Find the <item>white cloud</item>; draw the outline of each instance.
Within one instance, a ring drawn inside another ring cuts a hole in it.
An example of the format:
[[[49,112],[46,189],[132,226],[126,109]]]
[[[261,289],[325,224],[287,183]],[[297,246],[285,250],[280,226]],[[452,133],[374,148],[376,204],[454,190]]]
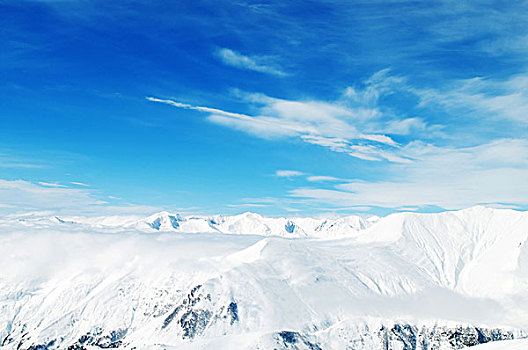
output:
[[[42,168],[43,166],[36,164],[19,162],[17,161],[4,161],[0,163],[0,168]]]
[[[27,211],[81,207],[104,204],[104,202],[93,197],[91,193],[86,190],[58,187],[53,184],[51,188],[48,183],[42,183],[36,184],[22,180],[9,181],[0,179],[0,196],[2,203],[21,210]]]
[[[346,153],[350,145],[349,141],[343,138],[327,137],[312,135],[302,135],[301,137],[303,141],[328,148],[335,152],[341,152]]]
[[[258,116],[230,112],[215,108],[200,106],[195,106],[171,100],[152,97],[146,97],[150,101],[164,103],[175,107],[209,113],[208,120],[262,138],[270,139],[277,138],[298,138],[305,142],[328,148],[333,151],[347,154],[364,160],[406,162],[411,161],[397,155],[394,150],[400,146],[390,136],[382,133],[374,133],[369,129],[371,124],[380,124],[376,121],[381,115],[379,109],[361,106],[351,107],[338,101],[332,103],[317,101],[293,101],[269,97],[261,94],[245,94],[237,91],[238,96],[258,109]]]
[[[0,209],[5,208],[10,213],[38,212],[43,210],[55,213],[82,214],[92,215],[93,214],[101,214],[124,213],[128,214],[137,213],[151,213],[159,209],[154,207],[131,205],[131,204],[120,206],[109,206],[106,201],[98,199],[96,194],[87,189],[71,188],[63,187],[54,183],[34,183],[22,180],[6,180],[0,179]]]
[[[26,168],[30,169],[35,168],[43,168],[42,164],[38,164],[32,160],[29,160],[25,158],[13,155],[13,152],[5,151],[0,151],[0,168]]]
[[[245,203],[241,204],[228,204],[227,207],[234,208],[238,208],[255,207],[268,207],[269,205],[270,204],[254,203]]]
[[[71,184],[84,187],[89,187],[89,185],[81,182],[70,182]]]
[[[374,160],[379,161],[384,159],[391,162],[400,163],[411,163],[414,161],[409,158],[392,151],[381,149],[372,145],[352,145],[350,147],[351,151],[350,155],[354,155],[356,157],[370,160]]]
[[[492,80],[479,77],[463,80],[459,80],[452,83],[445,87],[437,89],[411,89],[413,93],[420,97],[420,106],[423,107],[434,105],[440,106],[449,112],[466,113],[470,113],[477,119],[490,118],[497,120],[508,120],[524,124],[528,124],[528,74],[521,74],[509,78],[505,80]]]
[[[414,117],[408,118],[397,120],[392,120],[387,123],[384,129],[387,133],[397,135],[408,135],[417,130],[424,130],[427,128],[426,124],[421,118]]]
[[[289,177],[287,178],[301,176],[306,175],[305,173],[299,171],[291,170],[279,170],[274,174],[278,177]]]
[[[379,99],[381,95],[391,94],[395,92],[394,86],[399,86],[405,83],[405,78],[389,74],[391,73],[390,69],[386,68],[375,73],[368,79],[364,82],[365,88],[349,87],[345,90],[344,95],[347,98],[361,105],[377,105]]]
[[[338,219],[336,218],[347,216],[351,213],[366,212],[372,210],[373,208],[369,206],[352,206],[348,207],[327,207],[315,208],[322,212],[314,216],[315,218],[317,217],[326,219],[331,218]],[[347,213],[338,213],[336,212],[349,212]]]
[[[308,176],[307,179],[308,181],[313,182],[333,182],[342,181],[344,180],[331,176]]]
[[[348,87],[339,100],[329,102],[310,100],[288,100],[270,97],[262,94],[249,94],[237,91],[236,95],[257,112],[255,116],[230,112],[214,108],[190,105],[168,100],[147,98],[152,101],[166,103],[177,107],[210,113],[207,120],[263,138],[294,138],[363,160],[408,164],[416,161],[412,152],[413,140],[443,140],[447,142],[456,140],[456,148],[490,141],[490,125],[500,137],[519,137],[512,121],[528,125],[528,75],[520,75],[501,81],[494,81],[478,78],[459,81],[437,89],[419,89],[412,87],[404,77],[391,76],[389,70],[383,70],[374,74],[359,87]],[[387,96],[400,93],[412,96],[416,107],[427,111],[432,107],[440,107],[449,114],[444,119],[447,124],[429,123],[421,117],[399,117],[389,109],[380,107],[380,96]],[[486,122],[486,126],[473,124],[470,115]],[[406,143],[396,142],[392,135],[403,136]]]
[[[362,139],[376,142],[386,144],[392,146],[397,146],[397,143],[388,136],[384,135],[366,134],[364,134],[360,136]]]
[[[273,63],[269,57],[265,57],[247,56],[227,48],[222,48],[215,51],[215,54],[224,64],[243,69],[255,71],[279,76],[283,76],[287,75],[284,71],[277,67],[277,65]]]
[[[523,139],[504,139],[473,147],[459,148],[442,148],[418,142],[405,147],[404,153],[415,159],[415,163],[391,165],[390,171],[396,179],[391,181],[369,182],[355,181],[336,185],[334,189],[300,188],[290,192],[290,196],[297,197],[328,204],[339,205],[370,205],[393,208],[405,206],[416,206],[435,205],[448,209],[461,208],[477,204],[498,203],[528,205],[528,141]]]
[[[268,139],[287,137],[294,137],[304,132],[309,132],[306,127],[298,124],[271,117],[253,117],[247,116],[247,118],[235,117],[229,117],[224,115],[212,114],[207,119],[211,122],[225,126],[248,133],[257,137]]]
[[[50,187],[62,188],[66,188],[67,186],[60,184],[56,183],[42,182],[38,182],[41,186]]]
[[[417,207],[401,207],[397,208],[398,211],[407,212],[414,212],[419,210],[421,208]]]
[[[305,142],[314,144],[329,148],[330,149],[335,152],[345,153],[353,157],[370,161],[377,161],[388,160],[393,162],[404,163],[412,162],[412,160],[403,156],[399,156],[396,152],[389,149],[386,149],[377,145],[367,144],[355,144],[345,139],[339,138],[330,138],[319,136],[302,136],[302,138]]]
[[[168,104],[178,108],[187,109],[210,113],[216,115],[222,115],[230,117],[245,119],[252,117],[242,114],[229,112],[214,108],[199,106],[195,106],[183,103],[178,102],[168,99],[160,99],[152,97],[146,97],[147,100],[154,102],[158,102]]]

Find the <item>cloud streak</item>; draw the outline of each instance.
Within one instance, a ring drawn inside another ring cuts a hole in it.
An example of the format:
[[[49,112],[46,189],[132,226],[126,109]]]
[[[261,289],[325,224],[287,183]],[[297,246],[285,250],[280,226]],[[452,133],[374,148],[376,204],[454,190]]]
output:
[[[284,177],[288,178],[302,176],[306,174],[304,173],[299,171],[291,170],[277,170],[275,174],[275,176],[280,177]]]
[[[0,168],[17,168],[34,169],[43,168],[44,166],[34,161],[19,157],[14,156],[5,152],[0,151]]]
[[[282,70],[275,65],[271,63],[269,58],[263,57],[247,56],[230,49],[226,48],[221,48],[215,51],[215,56],[223,63],[227,65],[242,69],[248,70],[279,76],[286,76],[287,74]]]
[[[341,179],[331,176],[308,176],[307,179],[308,181],[313,182],[331,182],[342,181]]]
[[[55,214],[92,215],[104,215],[120,213],[130,214],[135,213],[149,214],[159,210],[159,208],[129,204],[120,206],[110,206],[106,201],[98,199],[97,194],[87,189],[71,188],[59,184],[46,182],[34,183],[23,180],[6,180],[0,179],[0,214],[4,208],[9,214],[18,213],[27,213],[45,211]]]
[[[504,80],[492,80],[479,77],[451,82],[446,88],[428,89],[410,89],[420,97],[420,107],[436,105],[452,113],[464,113],[475,118],[483,119],[483,117],[496,120],[504,120],[522,124],[528,125],[528,74],[520,74]]]
[[[404,151],[416,160],[411,164],[393,164],[391,171],[397,179],[390,181],[369,182],[365,181],[351,181],[338,184],[331,189],[315,188],[298,188],[289,193],[290,197],[302,198],[312,201],[336,205],[370,205],[391,208],[406,206],[437,206],[448,209],[457,209],[477,204],[502,203],[509,204],[514,203],[528,206],[528,189],[525,185],[528,181],[528,141],[523,139],[502,139],[474,147],[460,148],[441,148],[418,142],[407,146]]]
[[[62,188],[66,188],[67,186],[60,184],[56,183],[42,182],[38,182],[39,185],[46,187]]]
[[[238,92],[240,98],[255,108],[259,113],[255,116],[227,111],[222,109],[203,106],[197,106],[168,99],[162,99],[154,97],[145,97],[149,101],[167,104],[178,108],[197,111],[209,114],[207,119],[211,122],[251,134],[257,137],[268,139],[281,138],[296,138],[306,143],[325,147],[335,152],[344,153],[362,160],[400,162],[405,163],[413,161],[400,155],[397,150],[401,146],[389,136],[383,133],[383,123],[379,121],[383,113],[375,107],[360,105],[349,106],[344,101],[327,102],[310,100],[306,101],[295,101],[275,98],[260,94],[247,94]],[[375,90],[374,86],[368,89]]]

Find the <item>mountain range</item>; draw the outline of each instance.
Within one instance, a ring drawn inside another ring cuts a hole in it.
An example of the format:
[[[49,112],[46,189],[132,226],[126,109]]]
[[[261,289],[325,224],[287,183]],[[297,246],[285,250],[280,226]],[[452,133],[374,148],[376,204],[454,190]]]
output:
[[[230,216],[185,216],[163,212],[148,217],[126,216],[91,217],[51,215],[41,213],[8,215],[0,219],[0,349],[17,349],[260,349],[458,349],[479,345],[475,349],[497,349],[502,344],[528,348],[525,338],[528,327],[528,212],[479,206],[462,210],[428,214],[405,212],[382,217],[357,215],[333,219],[298,218],[268,218],[252,213]]]

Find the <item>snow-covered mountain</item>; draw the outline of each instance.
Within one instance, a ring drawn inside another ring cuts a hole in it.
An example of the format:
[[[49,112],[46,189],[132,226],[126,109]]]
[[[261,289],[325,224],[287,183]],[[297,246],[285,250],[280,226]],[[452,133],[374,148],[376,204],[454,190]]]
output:
[[[354,215],[333,219],[318,219],[301,217],[287,218],[276,218],[264,217],[258,214],[249,212],[232,216],[183,216],[179,214],[164,211],[144,218],[133,216],[88,217],[74,216],[58,216],[44,217],[40,215],[34,216],[10,216],[11,221],[31,225],[43,225],[57,223],[68,224],[75,226],[95,229],[120,230],[134,229],[149,232],[155,231],[163,232],[206,233],[243,234],[292,237],[332,238],[353,236],[379,220],[378,216],[364,216]]]
[[[524,337],[528,328],[528,212],[475,207],[465,210],[435,214],[398,213],[382,218],[353,216],[332,220],[301,218],[267,218],[250,213],[235,216],[187,217],[163,212],[146,218],[130,217],[91,218],[52,216],[10,216],[0,220],[0,349],[87,349],[110,348],[137,349],[457,349],[490,341]]]

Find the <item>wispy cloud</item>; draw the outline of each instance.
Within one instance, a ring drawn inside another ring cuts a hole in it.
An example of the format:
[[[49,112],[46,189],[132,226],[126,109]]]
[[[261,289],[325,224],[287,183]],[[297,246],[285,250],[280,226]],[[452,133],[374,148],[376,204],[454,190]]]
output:
[[[50,210],[64,208],[74,208],[85,207],[104,204],[105,202],[97,199],[88,190],[66,188],[60,185],[53,183],[42,182],[37,184],[22,180],[9,181],[0,179],[0,196],[2,203],[21,210],[40,210],[45,209]]]
[[[4,161],[0,163],[0,168],[26,168],[31,169],[40,168],[44,167],[42,165],[27,163],[20,162],[16,161]]]
[[[387,161],[402,163],[409,163],[413,160],[397,154],[397,148],[391,148],[381,147],[376,144],[357,144],[342,138],[335,138],[319,136],[303,135],[302,138],[305,142],[329,148],[330,149],[335,152],[345,153],[349,155],[363,160],[374,161],[389,160]]]
[[[38,182],[39,185],[46,187],[64,188],[68,187],[67,186],[60,184],[56,183],[42,182]]]
[[[281,69],[275,64],[272,63],[270,57],[254,56],[250,56],[244,55],[233,50],[226,48],[220,48],[215,51],[215,56],[219,58],[224,64],[243,69],[255,71],[279,76],[283,76],[288,75]]]
[[[422,107],[434,105],[440,106],[447,111],[458,114],[463,113],[473,118],[481,120],[485,118],[497,120],[505,120],[528,125],[528,74],[522,74],[510,77],[504,80],[492,80],[479,77],[451,82],[446,86],[433,89],[411,89],[421,98],[420,105]]]
[[[241,204],[228,204],[227,207],[234,208],[251,208],[268,207],[269,205],[270,204],[254,203],[243,203]]]
[[[422,206],[433,205],[449,209],[461,208],[477,204],[499,203],[528,205],[528,189],[525,185],[528,178],[528,141],[523,139],[502,139],[478,146],[462,148],[439,147],[418,142],[411,144],[403,150],[416,161],[411,164],[395,164],[389,169],[399,180],[374,182],[364,181],[354,181],[337,184],[333,189],[313,188],[299,188],[290,192],[290,196],[333,205],[371,205],[392,208],[407,206]]]
[[[301,173],[297,176],[312,182],[338,182],[333,188],[299,188],[289,193],[292,198],[338,206],[376,206],[396,209],[403,207],[439,206],[445,208],[457,208],[477,204],[499,203],[503,205],[517,204],[528,205],[528,193],[522,187],[528,178],[528,140],[524,131],[528,122],[528,74],[522,74],[500,79],[478,78],[446,81],[431,88],[413,86],[405,77],[391,75],[391,70],[381,70],[360,84],[347,88],[337,100],[328,102],[316,100],[286,100],[259,94],[238,93],[237,97],[257,111],[256,116],[234,113],[207,107],[192,107],[210,114],[208,120],[264,138],[295,137],[305,142],[368,161],[388,161],[380,181],[352,181],[326,176],[317,176]],[[387,97],[404,95],[416,112],[430,117],[436,124],[423,117],[399,114],[387,106]],[[175,107],[190,108],[175,101]],[[439,120],[446,122],[440,126]]]
[[[77,186],[88,187],[89,187],[89,185],[81,182],[69,182],[72,184]]]
[[[280,177],[286,177],[288,178],[302,176],[306,174],[304,173],[299,171],[291,170],[278,170],[277,172],[276,170],[275,176]]]
[[[342,181],[344,180],[331,176],[308,176],[306,179],[311,182],[331,182]]]
[[[23,180],[6,180],[0,179],[0,208],[7,208],[9,213],[18,213],[48,211],[49,215],[63,213],[78,215],[92,215],[113,214],[120,213],[127,214],[140,213],[144,214],[151,213],[160,209],[154,207],[129,204],[124,204],[120,206],[110,206],[106,201],[99,199],[97,193],[87,189],[71,188],[55,183],[44,182],[34,183]]]
[[[0,168],[23,168],[32,169],[43,168],[44,166],[32,160],[28,159],[24,157],[15,156],[6,152],[0,151]]]
[[[351,100],[345,96],[350,93],[345,92],[337,101],[329,102],[313,100],[300,101],[280,99],[260,94],[252,94],[237,92],[238,97],[258,112],[255,116],[227,111],[222,109],[203,106],[196,106],[167,99],[162,99],[154,97],[146,97],[150,101],[164,103],[179,108],[199,111],[209,114],[208,121],[242,131],[261,138],[271,139],[276,138],[297,138],[308,143],[328,148],[333,151],[347,154],[351,156],[365,160],[376,161],[387,160],[391,162],[411,162],[412,160],[399,155],[397,149],[401,146],[384,132],[386,123],[383,112],[375,105],[369,105],[377,100],[379,94],[398,80],[384,74],[377,74],[375,79],[368,80],[368,85],[364,90],[369,92],[360,92],[370,97],[362,97]]]
[[[220,109],[200,106],[195,106],[188,104],[178,102],[168,99],[161,99],[153,97],[146,97],[147,100],[154,102],[158,102],[168,104],[178,108],[193,110],[219,115],[223,115],[236,118],[240,118],[244,119],[247,118],[251,118],[251,117],[243,114],[228,112]]]

